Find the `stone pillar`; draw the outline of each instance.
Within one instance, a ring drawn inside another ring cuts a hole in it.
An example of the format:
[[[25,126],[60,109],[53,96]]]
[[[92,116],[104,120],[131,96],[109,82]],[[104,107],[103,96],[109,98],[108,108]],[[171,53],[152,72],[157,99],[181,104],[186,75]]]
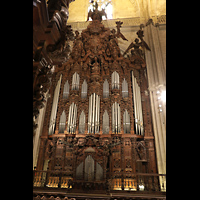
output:
[[[144,39],[149,46],[152,51],[145,50],[145,54],[147,67],[147,71],[148,81],[150,96],[151,108],[152,112],[153,126],[155,141],[157,161],[158,171],[159,174],[166,174],[166,103],[161,99],[160,95],[163,91],[166,92],[166,66],[165,62],[166,62],[163,58],[162,50],[161,47],[161,43],[159,35],[159,29],[158,24],[154,26],[152,19],[149,20],[144,28]],[[162,184],[161,179],[159,184]],[[165,185],[165,179],[164,182]]]

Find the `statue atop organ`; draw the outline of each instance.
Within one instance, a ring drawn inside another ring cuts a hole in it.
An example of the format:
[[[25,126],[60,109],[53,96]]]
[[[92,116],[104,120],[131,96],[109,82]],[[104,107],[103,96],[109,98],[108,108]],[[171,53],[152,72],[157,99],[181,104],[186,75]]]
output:
[[[107,13],[106,15],[105,9],[102,9],[100,12],[98,9],[98,4],[96,1],[95,4],[93,7],[94,7],[93,11],[90,9],[88,13],[87,22],[91,16],[92,20],[97,20],[101,22],[102,20],[102,16],[105,16],[107,19]]]

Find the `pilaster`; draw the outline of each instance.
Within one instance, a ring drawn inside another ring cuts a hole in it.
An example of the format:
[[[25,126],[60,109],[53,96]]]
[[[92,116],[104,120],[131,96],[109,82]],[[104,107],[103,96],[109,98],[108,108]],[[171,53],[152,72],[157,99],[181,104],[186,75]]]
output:
[[[149,20],[144,28],[144,39],[149,45],[151,51],[145,51],[146,62],[147,66],[147,71],[150,99],[152,115],[153,127],[155,139],[156,154],[157,158],[158,174],[166,174],[166,106],[165,101],[160,100],[159,93],[166,92],[166,66],[165,62],[166,62],[163,58],[161,43],[159,36],[159,24],[154,25],[153,20],[149,18]]]

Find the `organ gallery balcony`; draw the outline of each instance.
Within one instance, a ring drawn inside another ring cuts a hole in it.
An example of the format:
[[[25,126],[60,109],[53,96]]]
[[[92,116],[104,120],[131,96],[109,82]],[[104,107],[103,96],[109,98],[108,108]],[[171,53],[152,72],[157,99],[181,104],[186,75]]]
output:
[[[80,193],[84,192],[105,194],[126,193],[134,195],[135,194],[140,194],[140,193],[148,195],[156,194],[160,194],[165,196],[166,192],[166,174],[142,173],[124,173],[120,172],[107,174],[109,178],[105,180],[106,179],[100,180],[76,180],[72,178],[73,176],[72,172],[62,171],[51,171],[49,170],[45,171],[37,170],[33,170],[33,190],[41,189],[44,193],[44,191],[54,191],[58,190],[68,193]]]

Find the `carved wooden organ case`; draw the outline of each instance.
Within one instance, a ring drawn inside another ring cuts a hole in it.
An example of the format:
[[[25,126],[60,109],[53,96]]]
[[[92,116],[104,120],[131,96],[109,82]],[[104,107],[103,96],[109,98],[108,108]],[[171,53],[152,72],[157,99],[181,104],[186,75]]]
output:
[[[64,171],[69,179],[71,179],[75,188],[89,188],[104,189],[110,187],[113,189],[132,177],[136,173],[157,173],[154,139],[152,128],[151,114],[145,61],[143,57],[133,53],[127,57],[122,56],[118,44],[118,40],[114,32],[107,28],[98,20],[93,20],[81,34],[77,30],[73,46],[70,59],[54,72],[52,79],[52,84],[46,110],[37,169],[42,170],[51,170]],[[99,183],[99,185],[95,187],[95,183]]]

